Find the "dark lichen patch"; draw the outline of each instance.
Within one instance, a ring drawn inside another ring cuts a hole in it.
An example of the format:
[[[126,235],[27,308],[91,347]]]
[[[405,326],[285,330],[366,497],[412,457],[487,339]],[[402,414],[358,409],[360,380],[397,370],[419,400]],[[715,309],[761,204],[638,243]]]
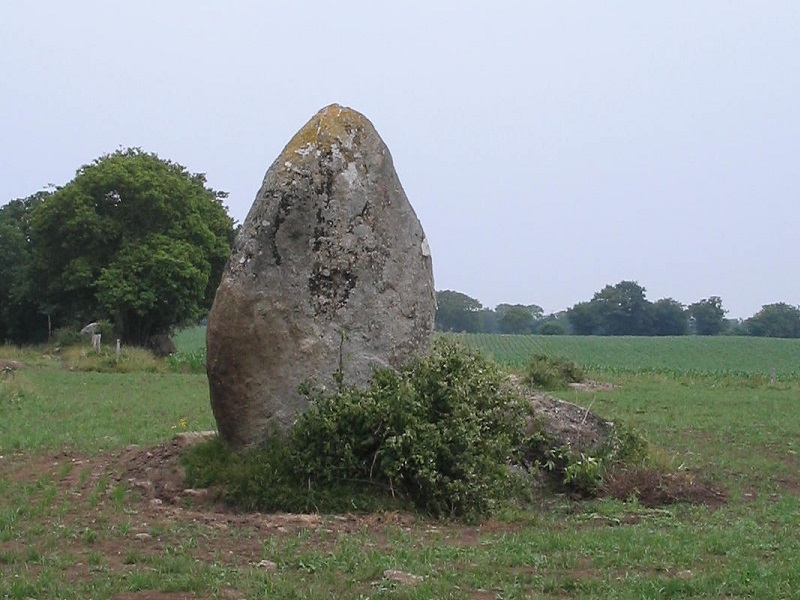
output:
[[[342,307],[347,303],[350,293],[357,283],[357,275],[348,269],[328,268],[316,264],[309,279],[309,289],[315,309],[318,314],[326,314]]]
[[[281,265],[282,258],[278,249],[276,240],[278,232],[282,224],[284,223],[291,212],[296,201],[290,194],[283,194],[278,199],[277,204],[278,204],[272,224],[272,232],[270,239],[271,252],[276,265]]]

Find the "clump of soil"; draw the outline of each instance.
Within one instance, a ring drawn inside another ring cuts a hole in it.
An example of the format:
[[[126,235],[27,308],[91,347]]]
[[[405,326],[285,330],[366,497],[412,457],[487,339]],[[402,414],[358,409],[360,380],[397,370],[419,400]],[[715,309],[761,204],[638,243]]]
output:
[[[13,360],[0,359],[0,371],[7,376],[10,372],[13,376],[13,372],[26,366],[23,363]]]
[[[602,495],[625,501],[635,496],[641,505],[652,508],[681,502],[717,506],[724,504],[728,498],[728,492],[723,488],[697,478],[687,472],[666,473],[647,468],[614,471],[605,479]]]
[[[181,503],[184,498],[190,497],[196,500],[203,500],[209,496],[208,491],[190,489],[185,486],[185,475],[180,462],[181,455],[190,446],[215,436],[215,432],[188,432],[175,435],[171,441],[156,446],[145,448],[136,445],[128,447],[112,458],[110,466],[115,479],[138,491],[146,500],[175,504]]]
[[[510,375],[509,382],[519,393],[529,401],[541,425],[558,446],[569,446],[577,451],[598,450],[613,430],[613,423],[604,419],[590,410],[560,399],[540,390],[524,385],[518,376]],[[613,389],[612,385],[589,380],[569,385],[575,389],[584,391]]]

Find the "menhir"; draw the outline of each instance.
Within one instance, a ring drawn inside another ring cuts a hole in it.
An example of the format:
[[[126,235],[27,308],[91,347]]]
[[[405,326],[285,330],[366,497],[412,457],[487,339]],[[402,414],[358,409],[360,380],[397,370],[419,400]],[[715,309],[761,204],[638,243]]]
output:
[[[237,238],[208,319],[207,342],[207,366],[213,412],[222,438],[236,448],[261,445],[270,435],[286,433],[309,402],[298,390],[303,383],[322,388],[334,385],[334,375],[340,372],[346,385],[366,386],[376,367],[399,366],[427,350],[433,326],[435,306],[431,256],[424,232],[401,186],[389,151],[367,118],[351,109],[332,104],[318,112],[292,139],[269,169]]]

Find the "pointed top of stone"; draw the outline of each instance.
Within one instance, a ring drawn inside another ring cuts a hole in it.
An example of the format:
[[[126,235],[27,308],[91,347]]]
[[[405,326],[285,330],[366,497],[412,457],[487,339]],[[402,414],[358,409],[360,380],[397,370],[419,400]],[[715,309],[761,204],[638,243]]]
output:
[[[374,131],[374,126],[364,115],[352,109],[334,103],[318,111],[293,137],[289,142],[282,153],[281,158],[294,154],[305,154],[310,147],[328,152],[333,144],[341,143],[351,147],[354,140],[354,132],[366,129]]]

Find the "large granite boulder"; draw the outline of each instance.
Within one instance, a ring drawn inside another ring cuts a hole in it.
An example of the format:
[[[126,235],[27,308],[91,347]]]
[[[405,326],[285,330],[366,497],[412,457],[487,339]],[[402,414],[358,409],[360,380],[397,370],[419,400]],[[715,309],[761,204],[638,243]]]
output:
[[[334,375],[341,369],[345,385],[367,386],[375,367],[397,366],[426,351],[433,327],[435,302],[430,250],[421,226],[401,186],[387,147],[363,114],[334,104],[318,112],[293,138],[267,172],[261,188],[235,242],[207,323],[207,365],[213,411],[221,437],[236,448],[258,445],[274,434],[285,434],[308,402],[297,390],[305,382],[321,388],[335,385]]]

